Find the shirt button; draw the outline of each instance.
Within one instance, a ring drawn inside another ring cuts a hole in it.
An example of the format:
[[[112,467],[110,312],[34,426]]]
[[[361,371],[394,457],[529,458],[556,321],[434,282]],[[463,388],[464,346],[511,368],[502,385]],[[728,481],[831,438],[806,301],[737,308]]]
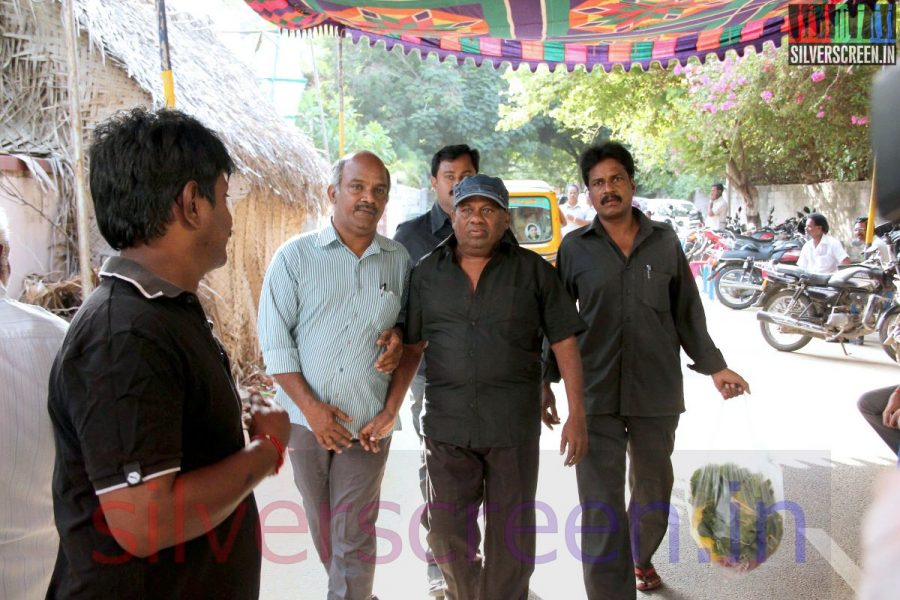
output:
[[[475,403],[473,402],[471,403],[469,403],[469,408],[474,409],[475,407]]]
[[[339,368],[339,372],[343,373],[344,369],[343,368]]]
[[[470,322],[470,325],[474,327],[475,325],[476,327],[476,320],[475,322],[474,320]]]
[[[629,289],[627,289],[625,293],[627,297],[631,295],[631,290]]]

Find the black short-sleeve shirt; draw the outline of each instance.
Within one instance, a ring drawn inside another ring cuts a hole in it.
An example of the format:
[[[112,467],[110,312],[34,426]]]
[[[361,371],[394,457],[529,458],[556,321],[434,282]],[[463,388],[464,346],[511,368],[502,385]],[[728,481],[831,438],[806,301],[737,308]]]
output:
[[[49,385],[49,407],[56,443],[56,462],[53,481],[54,512],[61,543],[47,598],[258,598],[261,558],[256,504],[251,493],[225,521],[205,535],[144,559],[129,555],[110,534],[97,496],[130,485],[152,484],[153,478],[178,471],[188,472],[219,462],[244,447],[240,400],[231,377],[228,359],[195,295],[166,282],[128,259],[115,257],[103,267],[101,284],[77,313],[52,368]]]
[[[407,308],[406,341],[411,344],[426,340],[426,394],[422,419],[424,435],[438,441],[464,447],[508,447],[521,445],[540,436],[540,390],[542,370],[541,352],[544,336],[553,344],[579,332],[586,327],[552,266],[534,252],[520,248],[513,237],[507,232],[481,274],[474,296],[470,291],[468,279],[455,258],[456,238],[451,236],[418,264],[412,272]]]

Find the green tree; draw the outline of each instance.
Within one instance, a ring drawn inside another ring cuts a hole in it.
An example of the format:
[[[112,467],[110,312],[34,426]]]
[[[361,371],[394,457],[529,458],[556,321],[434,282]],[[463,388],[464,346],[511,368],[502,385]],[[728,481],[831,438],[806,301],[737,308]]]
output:
[[[591,139],[603,130],[631,147],[641,172],[639,193],[680,196],[725,174],[751,207],[756,199],[755,185],[833,180],[856,180],[866,177],[870,154],[867,139],[867,115],[868,89],[874,68],[794,67],[787,64],[786,49],[768,48],[759,55],[749,51],[742,59],[731,55],[723,61],[693,62],[685,67],[640,69],[565,73],[561,71],[515,75],[500,127],[515,127],[538,116],[546,116],[579,133],[582,140]]]
[[[470,62],[458,65],[451,60],[442,63],[435,57],[420,58],[415,54],[405,55],[397,49],[391,52],[363,43],[355,45],[345,41],[343,49],[347,148],[366,147],[382,154],[399,180],[414,185],[427,186],[430,173],[430,158],[437,149],[448,144],[468,143],[482,153],[482,171],[506,177],[544,179],[551,183],[561,183],[575,176],[575,159],[584,145],[574,131],[568,130],[552,119],[540,116],[514,127],[498,128],[501,107],[506,100],[510,83],[504,76],[505,69],[496,70],[489,66],[477,67]],[[317,42],[318,67],[330,141],[336,139],[337,92],[333,40],[324,39]],[[316,88],[310,88],[301,101],[302,112],[310,116],[301,125],[316,143],[321,139]],[[374,144],[387,144],[394,154],[389,158]],[[333,141],[330,146],[334,155],[337,142]]]

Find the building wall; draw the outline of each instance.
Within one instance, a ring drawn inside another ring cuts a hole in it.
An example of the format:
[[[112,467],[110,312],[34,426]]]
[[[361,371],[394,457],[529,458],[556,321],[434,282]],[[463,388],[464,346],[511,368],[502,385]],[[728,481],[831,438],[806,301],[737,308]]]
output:
[[[774,207],[774,223],[778,223],[802,210],[805,206],[824,214],[831,227],[831,233],[846,243],[852,236],[852,229],[855,218],[867,214],[872,182],[861,181],[859,182],[827,182],[809,185],[799,184],[768,186],[758,186],[759,198],[758,204],[760,219],[765,223],[771,207]],[[731,194],[731,215],[742,204],[739,194]]]
[[[57,215],[59,200],[55,194],[44,192],[36,179],[26,172],[20,171],[0,171],[0,205],[8,217],[10,232],[10,253],[11,275],[8,290],[10,297],[17,299],[22,290],[22,280],[28,273],[38,273],[45,274],[52,270],[52,247],[55,242],[52,222]]]

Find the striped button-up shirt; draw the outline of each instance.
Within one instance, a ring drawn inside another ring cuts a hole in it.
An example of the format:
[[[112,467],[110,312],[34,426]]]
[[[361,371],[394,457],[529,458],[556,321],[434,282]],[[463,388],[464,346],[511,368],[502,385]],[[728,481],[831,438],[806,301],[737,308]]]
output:
[[[276,252],[268,268],[262,288],[259,311],[258,330],[267,370],[271,375],[300,372],[317,399],[340,409],[353,419],[348,423],[341,423],[356,438],[360,428],[377,415],[384,406],[390,376],[374,369],[380,350],[375,343],[381,332],[396,325],[403,301],[410,267],[409,255],[402,245],[377,234],[361,257],[357,257],[339,238],[332,224],[323,229],[291,238]],[[278,387],[275,400],[288,411],[292,423],[310,427],[303,414],[282,388]]]
[[[9,300],[6,296],[6,289],[0,284],[0,413],[3,417],[0,433],[0,478],[0,557],[0,597],[27,600],[43,599],[50,581],[59,541],[54,522],[51,489],[51,479],[54,461],[53,431],[47,408],[48,379],[52,362],[62,343],[68,325],[65,321],[37,307]]]

